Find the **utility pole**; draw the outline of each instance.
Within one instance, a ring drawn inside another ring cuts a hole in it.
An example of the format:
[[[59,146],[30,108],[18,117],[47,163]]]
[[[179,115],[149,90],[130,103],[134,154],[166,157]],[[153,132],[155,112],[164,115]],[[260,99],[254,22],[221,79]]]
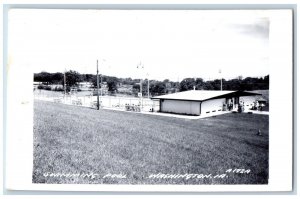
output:
[[[100,87],[101,85],[100,93],[101,99],[103,95],[103,83],[102,78],[103,80],[103,74],[104,68],[102,68],[102,74],[100,74]],[[104,59],[102,59],[102,67],[104,67],[104,62],[106,62],[106,60]]]
[[[148,87],[147,85],[148,95],[148,100],[150,98],[149,91],[149,73],[147,73]]]
[[[99,74],[98,67],[98,59],[97,61],[97,109],[98,111],[100,107],[99,102],[99,77],[98,72]]]

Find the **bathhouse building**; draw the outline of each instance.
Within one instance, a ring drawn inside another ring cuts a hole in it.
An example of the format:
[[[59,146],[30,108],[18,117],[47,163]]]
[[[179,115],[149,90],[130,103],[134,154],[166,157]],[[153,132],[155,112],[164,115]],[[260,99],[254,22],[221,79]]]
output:
[[[188,115],[207,116],[220,114],[223,112],[234,111],[238,111],[239,104],[243,109],[250,109],[255,101],[255,96],[260,95],[260,94],[252,92],[238,91],[218,91],[196,90],[190,90],[192,91],[187,91],[170,94],[160,96],[152,97],[152,100],[158,100],[159,102],[160,112],[180,114]],[[239,100],[244,96],[249,96],[246,102]]]

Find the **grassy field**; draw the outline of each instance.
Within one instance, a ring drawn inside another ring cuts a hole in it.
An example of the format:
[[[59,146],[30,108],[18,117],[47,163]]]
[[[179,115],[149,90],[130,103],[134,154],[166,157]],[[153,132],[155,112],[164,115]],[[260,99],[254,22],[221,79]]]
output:
[[[204,119],[192,120],[107,110],[99,110],[41,101],[36,100],[34,104],[34,156],[33,183],[70,183],[121,184],[268,184],[269,119],[267,115],[241,114],[228,114]],[[173,178],[167,177],[153,177],[154,174],[183,174]],[[196,177],[188,178],[184,174],[200,174]],[[247,169],[243,173],[227,169]],[[258,129],[262,131],[262,136],[256,136]],[[121,174],[118,176],[109,176],[109,174]],[[208,176],[204,177],[199,177],[201,173]],[[81,174],[79,176],[66,174]],[[97,174],[92,177],[91,174]]]
[[[265,101],[266,99],[268,103],[269,101],[269,90],[256,90],[252,91],[260,94],[261,94],[261,97],[265,99]]]

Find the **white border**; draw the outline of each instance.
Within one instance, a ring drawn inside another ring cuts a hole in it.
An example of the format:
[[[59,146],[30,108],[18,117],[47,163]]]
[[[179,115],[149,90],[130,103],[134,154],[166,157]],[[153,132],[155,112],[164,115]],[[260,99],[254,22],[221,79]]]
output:
[[[7,167],[8,173],[6,173],[7,187],[19,190],[68,190],[77,191],[81,190],[90,191],[164,191],[187,191],[191,192],[207,191],[211,192],[224,191],[291,191],[291,183],[292,175],[291,171],[292,161],[292,128],[291,124],[292,102],[292,82],[287,81],[292,80],[292,60],[290,59],[292,40],[276,42],[278,37],[285,39],[290,39],[283,34],[291,35],[291,31],[283,33],[281,31],[283,26],[292,25],[282,21],[277,27],[273,25],[273,30],[277,30],[281,33],[270,36],[271,40],[275,41],[272,45],[272,58],[271,62],[274,66],[272,66],[270,75],[271,79],[271,88],[270,97],[271,101],[270,134],[270,165],[280,163],[274,170],[270,170],[270,177],[276,176],[276,180],[270,181],[269,185],[212,185],[193,185],[183,186],[175,185],[171,187],[170,185],[111,185],[113,186],[105,185],[31,185],[27,183],[14,184],[21,181],[17,174],[23,173],[18,166],[23,166],[26,161],[26,157],[33,156],[28,154],[28,147],[32,148],[32,142],[28,143],[23,143],[20,134],[7,134]],[[9,121],[17,120],[15,116],[10,113],[22,113],[22,108],[29,110],[29,115],[32,108],[32,102],[28,102],[26,106],[12,107],[8,104],[7,108],[8,118]],[[20,121],[25,123],[19,123],[16,127],[15,123],[8,123],[8,132],[17,132],[22,128],[22,124],[27,128],[32,128],[32,120],[25,120],[20,116]],[[23,96],[9,95],[9,101],[11,105],[13,100],[17,103],[30,101],[30,96]],[[276,118],[276,107],[283,102],[288,102],[288,108],[284,109],[284,119],[281,112]],[[11,90],[16,86],[10,79],[20,72],[13,72],[8,75],[7,91]],[[277,78],[286,80],[289,85],[284,85],[277,81]],[[271,132],[276,132],[274,136],[278,138],[275,142],[271,140],[272,137]],[[30,71],[23,70],[22,75],[27,73],[26,77],[30,76]],[[25,144],[26,151],[23,151],[22,144]],[[17,141],[19,148],[9,147],[16,146]],[[17,163],[15,161],[19,164],[11,164],[11,162]],[[31,171],[29,174],[31,179]],[[277,14],[272,17],[277,17]],[[282,52],[286,53],[283,56]],[[32,91],[31,86],[29,91]],[[25,94],[27,88],[25,88]]]

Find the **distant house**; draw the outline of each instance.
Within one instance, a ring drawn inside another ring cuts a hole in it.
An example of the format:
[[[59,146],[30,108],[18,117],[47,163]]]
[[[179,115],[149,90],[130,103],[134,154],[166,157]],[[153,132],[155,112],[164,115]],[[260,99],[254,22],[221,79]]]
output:
[[[40,85],[44,83],[45,82],[38,82],[34,81],[33,85]]]
[[[102,95],[100,96],[104,95],[108,95],[108,87],[107,82],[103,82],[100,86],[99,91],[99,95]],[[93,93],[94,96],[98,95],[97,94],[97,88],[98,87],[94,88]]]
[[[34,82],[33,85],[34,89],[37,89],[39,85],[40,85],[44,82]]]
[[[226,111],[233,111],[238,110],[239,105],[243,107],[243,109],[247,107],[252,107],[248,104],[255,102],[255,96],[261,94],[251,92],[237,91],[214,91],[194,90],[170,94],[160,96],[152,97],[152,100],[159,100],[160,108],[160,112],[183,114],[190,115],[207,116],[219,114]],[[247,102],[240,101],[241,96],[253,96],[253,101],[248,100]]]
[[[89,87],[93,86],[92,82],[79,82],[78,84],[79,88],[91,88]]]

